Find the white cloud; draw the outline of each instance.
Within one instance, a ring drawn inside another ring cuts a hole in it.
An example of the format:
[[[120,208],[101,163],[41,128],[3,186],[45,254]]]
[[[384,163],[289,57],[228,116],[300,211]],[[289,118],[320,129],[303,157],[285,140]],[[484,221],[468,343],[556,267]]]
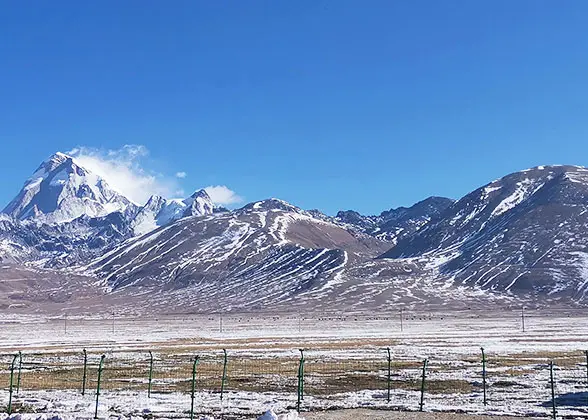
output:
[[[177,179],[152,172],[146,169],[142,160],[149,155],[148,149],[142,145],[124,145],[121,149],[107,151],[85,147],[77,147],[67,153],[72,155],[80,165],[100,176],[114,189],[140,205],[144,204],[152,194],[156,194],[165,197],[171,197],[183,192],[178,184]]]
[[[229,205],[239,203],[243,201],[243,198],[238,195],[233,191],[226,186],[222,185],[218,185],[214,186],[210,186],[203,188],[208,194],[211,198],[214,203],[220,205]]]
[[[68,152],[80,165],[103,178],[113,188],[139,205],[144,204],[152,194],[159,195],[166,198],[177,197],[184,197],[185,193],[180,184],[180,180],[187,176],[187,172],[179,171],[173,176],[167,176],[148,170],[145,166],[149,151],[144,145],[125,145],[119,149],[111,150],[103,150],[86,147],[78,147]],[[222,185],[217,185],[204,188],[216,205],[227,205],[243,202],[242,198],[226,186]]]

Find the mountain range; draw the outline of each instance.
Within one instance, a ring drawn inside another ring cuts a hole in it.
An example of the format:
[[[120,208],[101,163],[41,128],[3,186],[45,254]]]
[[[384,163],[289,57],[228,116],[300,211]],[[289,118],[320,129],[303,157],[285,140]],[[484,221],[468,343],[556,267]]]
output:
[[[261,200],[232,211],[216,207],[204,189],[184,199],[171,199],[153,195],[146,203],[135,203],[70,156],[58,152],[40,165],[0,215],[0,294],[5,308],[14,311],[59,311],[98,312],[115,308],[122,312],[178,312],[232,310],[370,310],[389,311],[401,307],[454,308],[525,305],[585,305],[588,301],[588,169],[575,166],[542,166],[511,174],[481,187],[457,200],[432,196],[410,207],[387,210],[378,215],[363,215],[353,210],[339,211],[333,218],[316,210],[305,210],[278,199]]]

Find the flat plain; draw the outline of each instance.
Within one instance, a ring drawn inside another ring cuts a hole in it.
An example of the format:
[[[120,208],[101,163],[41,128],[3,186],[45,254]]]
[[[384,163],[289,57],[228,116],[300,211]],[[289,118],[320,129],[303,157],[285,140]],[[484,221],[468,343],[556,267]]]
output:
[[[194,411],[196,416],[233,419],[256,418],[269,409],[282,414],[299,408],[304,418],[412,418],[420,408],[423,367],[426,358],[424,391],[422,395],[422,410],[434,418],[459,418],[457,414],[545,417],[553,413],[549,363],[553,362],[555,402],[558,416],[569,418],[588,417],[588,376],[586,350],[588,346],[588,319],[583,310],[528,310],[524,316],[525,332],[520,309],[499,311],[395,312],[377,314],[343,313],[170,315],[159,317],[122,318],[116,316],[90,319],[76,317],[6,316],[1,320],[0,345],[2,367],[0,371],[0,406],[7,406],[9,397],[10,367],[18,351],[22,352],[22,362],[17,358],[13,382],[20,375],[20,389],[13,393],[13,410],[25,416],[58,415],[64,418],[90,418],[94,416],[98,366],[101,355],[105,355],[98,409],[98,417],[190,418],[193,360],[198,356],[194,386]],[[304,354],[304,391],[298,407],[299,368]],[[483,398],[482,346],[486,357],[486,405]],[[87,349],[86,394],[81,395],[84,372],[83,349]],[[224,373],[224,349],[228,353]],[[445,417],[438,412],[454,413]]]

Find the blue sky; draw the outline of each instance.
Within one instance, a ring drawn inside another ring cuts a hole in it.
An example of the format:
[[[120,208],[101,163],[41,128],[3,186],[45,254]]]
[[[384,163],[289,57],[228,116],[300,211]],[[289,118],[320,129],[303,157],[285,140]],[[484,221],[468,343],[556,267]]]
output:
[[[272,1],[104,1],[96,2],[62,1],[13,1],[4,3],[0,15],[0,139],[2,153],[0,207],[9,201],[40,162],[54,152],[83,147],[97,157],[127,145],[141,145],[144,152],[128,167],[188,193],[201,186],[225,185],[247,201],[276,196],[305,208],[318,208],[329,213],[352,207],[366,214],[413,203],[432,194],[457,198],[477,187],[510,172],[541,164],[562,163],[588,165],[588,2],[582,0],[559,2],[537,0],[447,1]],[[185,178],[175,178],[176,172],[186,172]]]

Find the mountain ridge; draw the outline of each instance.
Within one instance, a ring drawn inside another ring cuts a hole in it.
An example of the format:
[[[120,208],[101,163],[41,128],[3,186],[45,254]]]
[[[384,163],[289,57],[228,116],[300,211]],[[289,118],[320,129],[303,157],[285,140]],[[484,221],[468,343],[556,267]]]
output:
[[[67,288],[75,287],[75,279],[95,279],[93,284],[125,302],[139,305],[137,298],[148,296],[153,307],[182,304],[208,310],[220,306],[242,310],[254,310],[264,305],[283,305],[381,309],[400,304],[406,305],[431,304],[461,307],[473,304],[562,303],[588,304],[588,187],[588,168],[573,166],[540,166],[509,174],[476,189],[457,200],[432,196],[410,206],[386,210],[375,216],[365,216],[353,210],[342,211],[332,218],[317,210],[306,210],[276,198],[256,201],[233,210],[216,208],[205,190],[198,190],[186,199],[173,199],[153,195],[141,207],[116,197],[114,211],[109,211],[107,184],[59,152],[39,167],[7,208],[10,214],[0,214],[0,260],[9,272],[29,270],[51,277],[50,273],[75,273]],[[49,194],[51,207],[40,199]],[[44,188],[51,192],[34,198]],[[65,209],[72,202],[74,210]]]
[[[566,298],[582,301],[586,298],[588,282],[588,241],[584,238],[588,229],[588,169],[583,167],[563,166],[541,166],[505,176],[473,191],[448,208],[442,218],[426,227],[411,237],[405,238],[380,257],[394,259],[427,257],[440,260],[439,269],[442,274],[452,278],[457,283],[468,285],[479,285],[483,288],[531,294],[561,295]]]
[[[446,197],[431,196],[420,201],[409,207],[405,207],[391,208],[380,213],[380,215],[366,216],[352,210],[343,211],[339,211],[335,217],[335,220],[354,227],[363,232],[394,243],[402,238],[415,232],[431,220],[436,218],[448,207],[455,201]]]

